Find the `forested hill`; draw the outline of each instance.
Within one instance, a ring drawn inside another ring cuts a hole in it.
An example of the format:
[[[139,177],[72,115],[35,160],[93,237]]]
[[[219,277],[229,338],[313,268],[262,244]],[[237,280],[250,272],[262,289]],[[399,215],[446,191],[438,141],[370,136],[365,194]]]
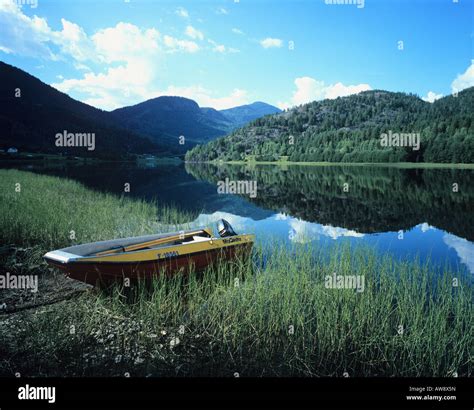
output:
[[[222,138],[212,141],[208,144],[195,147],[186,154],[187,161],[238,160],[250,160],[275,161],[287,156],[289,161],[368,162],[406,162],[474,163],[474,86],[461,92],[456,96],[448,96],[431,103],[426,102],[415,95],[376,90],[330,100],[317,101],[297,107],[285,112],[260,118]],[[396,133],[420,133],[420,145],[418,151],[412,147],[382,146],[381,141],[381,134]]]
[[[24,71],[0,61],[0,149],[6,149],[14,147],[22,151],[65,154],[85,156],[92,156],[112,159],[125,158],[132,154],[158,153],[164,155],[168,153],[168,147],[161,145],[155,144],[142,136],[119,127],[115,123],[108,113],[76,100],[48,85]],[[94,133],[95,141],[95,149],[91,152],[82,147],[64,147],[58,148],[55,144],[55,134],[64,132],[69,133]]]

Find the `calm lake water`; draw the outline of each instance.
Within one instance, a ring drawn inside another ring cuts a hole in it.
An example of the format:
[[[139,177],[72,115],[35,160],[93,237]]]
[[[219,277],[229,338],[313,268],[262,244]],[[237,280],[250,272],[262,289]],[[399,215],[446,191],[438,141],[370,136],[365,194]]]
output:
[[[404,259],[419,256],[422,261],[428,258],[438,264],[447,264],[474,274],[474,170],[458,169],[403,169],[386,167],[334,166],[251,166],[194,164],[162,165],[149,167],[130,164],[105,164],[90,166],[55,164],[23,164],[7,165],[14,168],[74,179],[93,189],[124,195],[124,183],[130,183],[130,196],[155,200],[162,204],[175,205],[193,213],[195,225],[206,225],[222,218],[227,219],[237,232],[256,233],[259,241],[264,244],[270,238],[276,238],[286,243],[310,243],[316,247],[326,246],[335,242],[371,245],[380,253],[389,253]],[[227,178],[231,181],[256,181],[257,191],[254,199],[248,195],[218,194],[217,183]],[[453,192],[453,184],[457,184],[458,192]]]

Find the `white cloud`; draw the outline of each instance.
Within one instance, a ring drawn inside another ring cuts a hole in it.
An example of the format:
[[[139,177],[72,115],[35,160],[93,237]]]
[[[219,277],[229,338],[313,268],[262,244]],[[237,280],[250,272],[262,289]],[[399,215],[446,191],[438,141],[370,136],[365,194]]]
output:
[[[451,234],[446,234],[443,236],[443,240],[447,245],[455,250],[462,263],[464,263],[469,269],[470,273],[474,273],[474,244],[464,239]]]
[[[199,50],[199,46],[195,42],[187,40],[180,40],[165,34],[164,39],[164,43],[168,48],[171,51],[178,51],[178,50],[187,52],[192,53],[196,52]]]
[[[100,59],[108,63],[119,61],[130,61],[137,58],[142,59],[155,56],[160,49],[159,41],[160,39],[160,34],[155,28],[143,30],[133,24],[120,22],[116,26],[100,30],[92,36],[96,51]]]
[[[93,44],[84,31],[80,26],[65,19],[61,19],[62,30],[58,31],[52,30],[45,19],[37,16],[30,17],[24,14],[16,2],[4,0],[0,2],[0,25],[2,28],[2,35],[0,41],[0,50],[24,56],[56,60],[65,59],[64,56],[57,55],[51,50],[51,45],[57,46],[62,54],[66,54],[73,57],[77,61],[82,61],[94,58],[95,54],[93,48]]]
[[[148,93],[149,87],[153,83],[155,72],[153,68],[148,61],[135,59],[117,67],[110,67],[103,73],[86,72],[81,79],[66,79],[59,83],[53,83],[52,86],[66,93],[74,92],[87,96],[81,100],[87,103],[103,109],[113,109],[132,101],[137,102],[143,99]]]
[[[188,36],[193,39],[203,40],[204,38],[204,37],[203,33],[193,27],[189,25],[186,27],[185,34]]]
[[[365,234],[343,228],[329,226],[308,222],[280,213],[267,219],[269,220],[278,221],[278,226],[289,228],[288,237],[292,242],[299,243],[308,243],[312,241],[320,239],[322,237],[328,237],[335,240],[341,237],[363,238]],[[208,226],[223,218],[228,221],[237,232],[245,232],[250,233],[254,232],[256,224],[251,218],[238,216],[227,212],[218,211],[212,214],[200,214],[198,218],[193,221],[192,226]],[[260,236],[265,235],[261,231]]]
[[[216,11],[217,14],[221,14],[226,15],[230,13],[225,9],[226,8],[221,7],[219,7]]]
[[[94,106],[107,110],[112,110],[123,106],[130,105],[161,96],[179,96],[195,100],[200,106],[224,109],[250,103],[247,91],[236,88],[227,95],[219,96],[213,92],[199,85],[183,86],[171,85],[164,89],[157,89],[152,87],[154,76],[154,71],[146,71],[147,67],[141,65],[137,62],[129,63],[125,66],[110,68],[104,73],[98,74],[86,73],[82,79],[70,79],[51,85],[66,93],[73,91],[89,96],[82,101]]]
[[[74,68],[75,66],[76,70],[91,71],[91,68],[88,66],[84,64],[80,63],[74,63]]]
[[[64,92],[71,93],[90,105],[109,110],[140,101],[149,97],[156,78],[157,67],[160,63],[163,51],[173,52],[180,51],[193,53],[199,49],[196,43],[186,40],[180,40],[167,35],[163,36],[155,29],[141,29],[133,24],[120,22],[116,26],[100,30],[90,38],[98,60],[109,64],[120,61],[122,65],[106,67],[102,72],[94,73],[87,66],[75,64],[76,68],[87,70],[80,78],[65,79],[51,85]]]
[[[427,223],[426,222],[419,225],[421,231],[424,233],[430,230],[434,230],[436,228],[434,228]]]
[[[32,57],[57,60],[57,56],[55,55],[47,44],[50,40],[52,31],[48,26],[46,20],[36,16],[30,17],[24,14],[21,9],[15,2],[2,0],[0,3],[0,25],[2,32],[0,39],[0,46],[2,51],[8,50],[13,54]]]
[[[461,91],[464,89],[474,86],[474,60],[473,60],[470,65],[463,74],[459,74],[453,82],[452,81],[451,88],[453,93]]]
[[[160,33],[155,28],[143,30],[132,24],[120,22],[114,27],[102,29],[93,35],[89,37],[80,26],[65,19],[61,19],[62,29],[58,31],[52,30],[45,19],[34,16],[28,18],[14,2],[0,2],[0,23],[3,32],[0,41],[0,46],[7,48],[22,56],[48,58],[54,60],[69,60],[72,56],[74,64],[86,61],[102,62],[127,61],[137,56],[142,58],[155,53],[159,48]],[[54,54],[50,46],[57,46],[60,51],[59,55]]]
[[[78,98],[87,103],[103,109],[114,109],[130,101],[140,100],[148,91],[155,78],[156,68],[160,61],[159,57],[162,50],[175,50],[183,46],[178,41],[167,44],[156,29],[142,29],[130,23],[119,22],[116,26],[98,30],[90,39],[86,39],[81,29],[77,27],[71,29],[72,35],[70,36],[74,44],[80,44],[78,40],[87,45],[86,50],[93,49],[93,55],[90,59],[106,65],[102,72],[94,72],[82,63],[74,63],[76,69],[85,70],[81,78],[73,78],[65,79],[51,85],[61,91],[74,94]],[[79,60],[83,60],[79,50],[72,49],[71,54]],[[116,62],[122,63],[117,66],[107,66]]]
[[[226,50],[225,46],[223,45],[216,45],[213,49],[213,51],[220,52],[220,53],[224,53]]]
[[[231,47],[227,47],[221,44],[219,44],[213,40],[212,39],[208,39],[208,41],[213,47],[212,46],[212,51],[220,53],[237,53],[241,51],[239,50]]]
[[[51,40],[60,47],[61,51],[65,54],[71,55],[76,61],[82,61],[95,59],[95,55],[94,44],[84,31],[80,26],[65,19],[61,19],[62,27],[62,31],[56,32],[51,31]]]
[[[352,85],[346,86],[339,82],[333,85],[326,87],[325,92],[325,98],[333,99],[359,93],[363,91],[371,90],[370,85],[363,83],[365,84]]]
[[[437,94],[432,91],[429,91],[425,97],[422,97],[423,100],[428,102],[431,103],[432,103],[437,100],[443,97],[443,94]]]
[[[327,99],[333,99],[354,94],[371,89],[370,85],[366,84],[350,85],[346,86],[340,82],[330,85],[325,85],[324,81],[317,80],[308,76],[304,77],[300,77],[295,79],[296,90],[294,92],[290,102],[278,102],[277,106],[281,109],[284,109],[318,100]]]
[[[303,77],[299,78],[296,78],[294,82],[297,88],[293,95],[292,99],[293,105],[298,105],[306,103],[315,100],[324,99],[324,93],[325,89],[324,82],[316,80],[310,77]]]
[[[120,99],[118,99],[109,93],[109,94],[105,95],[101,97],[93,98],[89,98],[83,101],[83,102],[92,106],[98,108],[105,110],[112,110],[124,106],[120,104]]]
[[[147,99],[162,95],[176,95],[194,99],[201,105],[221,109],[249,103],[247,91],[237,88],[225,95],[216,94],[199,85],[183,86],[173,85],[163,88],[157,86],[159,67],[167,52],[178,52],[195,53],[201,49],[196,42],[161,34],[156,28],[141,28],[127,22],[119,22],[113,27],[103,28],[90,36],[78,25],[65,19],[61,20],[62,28],[57,31],[52,30],[44,18],[26,16],[14,2],[0,2],[0,24],[2,31],[0,38],[0,52],[47,59],[56,61],[60,59],[74,66],[79,71],[83,71],[74,78],[57,77],[57,82],[50,85],[62,91],[70,94],[75,98],[100,108],[108,110],[140,102]],[[238,52],[238,50],[214,43],[214,51],[227,53]],[[187,30],[186,34],[202,40],[204,34],[193,28]],[[187,12],[179,10],[184,18]]]
[[[365,236],[365,235],[352,230],[344,229],[346,228],[335,227],[328,225],[327,226],[313,223],[294,218],[289,218],[289,224],[290,230],[289,237],[292,242],[299,243],[307,243],[319,239],[321,235],[335,240],[341,237],[350,237],[361,238]]]
[[[282,47],[282,40],[277,38],[272,38],[268,37],[260,41],[261,46],[266,49],[271,48],[278,48]]]
[[[244,34],[243,31],[239,30],[241,29],[236,28],[232,28],[232,32],[236,34],[242,35]]]
[[[247,104],[249,103],[249,98],[246,90],[236,88],[228,95],[219,97],[214,95],[213,92],[201,86],[180,87],[170,86],[166,90],[159,92],[154,96],[163,95],[170,95],[186,97],[194,100],[202,107],[212,107],[219,110]]]
[[[218,220],[224,219],[229,222],[236,232],[244,232],[251,233],[252,230],[248,228],[256,223],[250,218],[236,215],[226,212],[221,211],[217,211],[211,214],[200,214],[190,225],[197,227],[207,226],[211,226],[215,224]]]
[[[182,7],[178,7],[175,12],[177,15],[183,18],[189,18],[189,14],[187,10],[186,9]]]

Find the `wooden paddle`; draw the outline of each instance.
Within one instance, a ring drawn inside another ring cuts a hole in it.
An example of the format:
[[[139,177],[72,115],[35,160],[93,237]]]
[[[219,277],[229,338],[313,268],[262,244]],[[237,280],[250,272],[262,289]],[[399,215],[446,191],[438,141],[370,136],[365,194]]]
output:
[[[127,252],[136,250],[177,240],[178,239],[183,239],[187,237],[195,235],[203,232],[203,230],[198,230],[169,236],[162,238],[156,239],[151,241],[143,242],[125,247],[121,247],[114,249],[110,249],[96,253],[94,256],[103,256],[113,254],[119,252]]]

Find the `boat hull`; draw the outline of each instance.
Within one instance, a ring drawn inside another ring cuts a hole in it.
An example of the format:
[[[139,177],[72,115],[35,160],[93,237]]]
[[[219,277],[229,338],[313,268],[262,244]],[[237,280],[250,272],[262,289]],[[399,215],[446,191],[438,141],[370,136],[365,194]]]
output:
[[[253,242],[246,242],[241,244],[180,255],[152,260],[130,261],[105,261],[81,260],[63,263],[48,259],[49,264],[58,268],[71,278],[94,286],[105,287],[115,283],[132,283],[138,280],[149,280],[160,275],[188,274],[192,272],[200,272],[220,261],[227,261],[239,258],[244,258],[250,254]]]

